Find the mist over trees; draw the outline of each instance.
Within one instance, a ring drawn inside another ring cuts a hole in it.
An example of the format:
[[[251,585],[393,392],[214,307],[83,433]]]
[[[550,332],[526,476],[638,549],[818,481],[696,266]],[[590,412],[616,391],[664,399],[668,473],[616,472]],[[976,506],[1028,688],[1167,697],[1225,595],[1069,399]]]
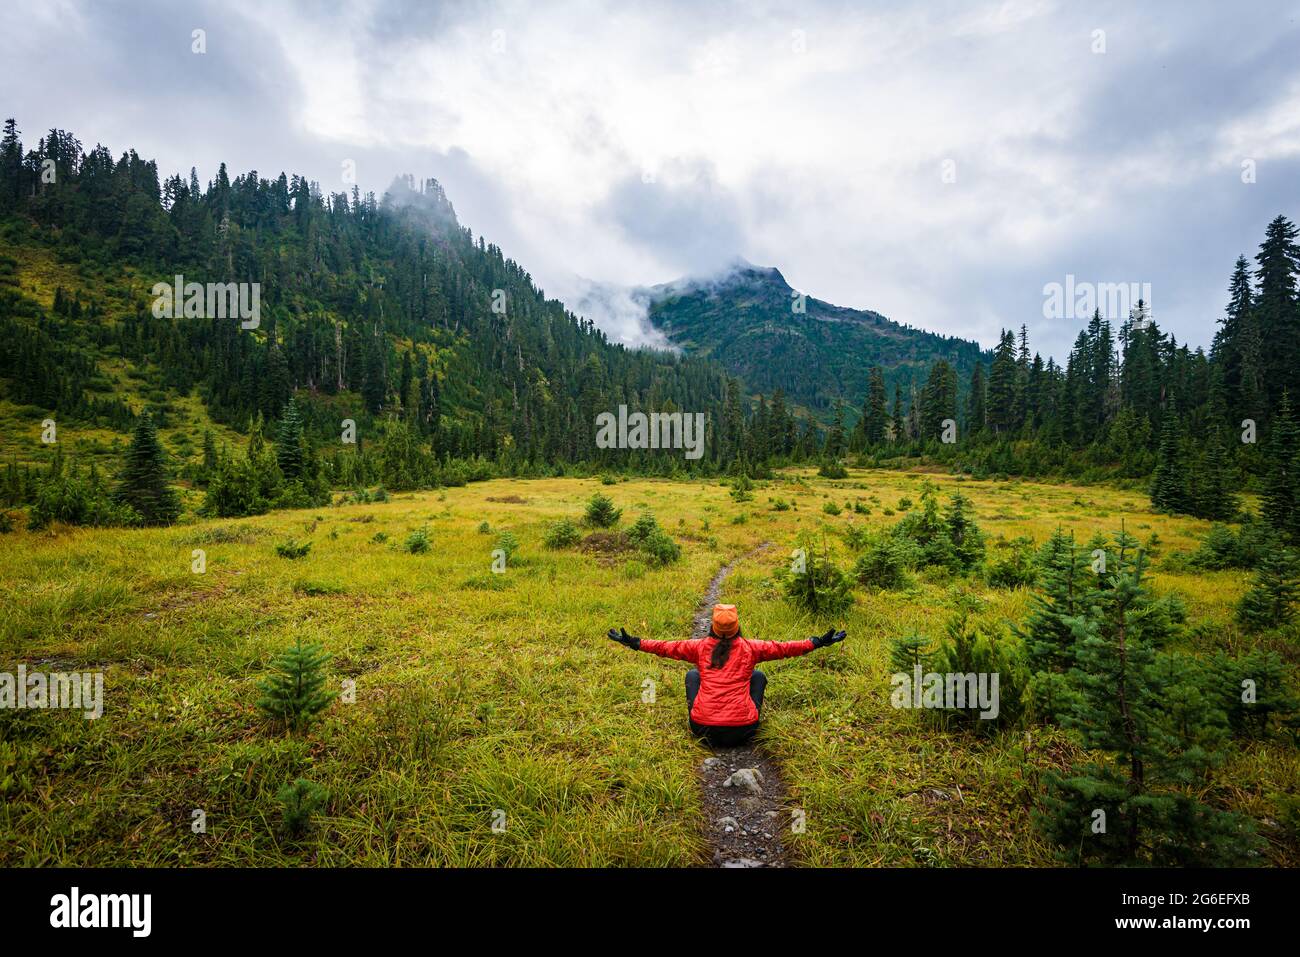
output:
[[[978,476],[1019,474],[1147,483],[1157,508],[1226,521],[1237,514],[1239,489],[1262,491],[1266,516],[1294,541],[1297,440],[1291,398],[1300,388],[1300,252],[1295,225],[1280,215],[1269,224],[1253,261],[1241,255],[1230,272],[1223,315],[1209,353],[1173,340],[1142,301],[1116,326],[1098,310],[1086,322],[1064,362],[1032,352],[1026,327],[1004,331],[988,359],[938,357],[909,383],[879,365],[860,371],[866,394],[840,400],[818,417],[780,389],[754,395],[713,361],[620,346],[539,289],[525,269],[461,225],[437,181],[400,178],[385,195],[333,192],[298,175],[230,174],[223,164],[205,185],[196,172],[166,177],[132,150],[115,159],[103,145],[88,150],[68,131],[51,130],[27,150],[11,119],[0,138],[0,226],[7,246],[45,248],[82,279],[79,289],[58,288],[48,309],[15,283],[17,259],[0,257],[0,370],[12,400],[52,411],[65,419],[129,433],[145,411],[159,429],[168,427],[167,395],[197,395],[213,423],[276,440],[276,467],[313,502],[321,489],[379,482],[394,488],[453,483],[491,474],[551,474],[558,470],[615,468],[663,474],[761,473],[772,464],[854,457],[863,464],[889,466],[923,458]],[[631,412],[704,412],[709,426],[701,460],[596,447],[595,416],[621,406]],[[188,282],[258,283],[261,317],[253,330],[227,318],[154,315],[152,286],[179,276]],[[103,383],[96,357],[123,358],[146,377],[141,410]],[[1,492],[9,503],[31,502],[40,476],[10,461]],[[186,476],[203,485],[217,461],[237,460],[210,437]],[[356,443],[339,441],[346,420],[355,423]],[[296,475],[307,460],[319,463],[319,474]]]

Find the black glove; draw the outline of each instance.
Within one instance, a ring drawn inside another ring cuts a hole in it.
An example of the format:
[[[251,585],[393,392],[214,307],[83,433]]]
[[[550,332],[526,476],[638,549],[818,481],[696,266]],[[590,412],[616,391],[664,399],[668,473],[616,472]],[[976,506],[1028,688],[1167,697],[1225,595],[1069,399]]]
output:
[[[823,635],[819,636],[815,636],[811,638],[814,648],[819,648],[843,641],[846,637],[846,631],[837,631],[832,628]]]
[[[616,630],[611,628],[607,634],[610,639],[626,646],[634,650],[639,650],[641,638],[629,635],[622,627]]]

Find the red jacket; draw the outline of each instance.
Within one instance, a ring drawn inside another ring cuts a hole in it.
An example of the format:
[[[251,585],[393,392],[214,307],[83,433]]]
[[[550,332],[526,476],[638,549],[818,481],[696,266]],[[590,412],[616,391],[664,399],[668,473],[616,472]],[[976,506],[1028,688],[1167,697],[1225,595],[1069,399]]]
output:
[[[727,727],[748,725],[758,721],[758,712],[750,696],[750,679],[756,664],[763,661],[799,656],[815,650],[811,639],[784,642],[751,640],[741,637],[733,638],[731,651],[724,665],[716,670],[710,667],[711,654],[719,640],[710,636],[702,639],[671,641],[640,639],[640,650],[659,656],[692,662],[698,668],[701,677],[700,688],[690,713],[690,719],[699,725]]]

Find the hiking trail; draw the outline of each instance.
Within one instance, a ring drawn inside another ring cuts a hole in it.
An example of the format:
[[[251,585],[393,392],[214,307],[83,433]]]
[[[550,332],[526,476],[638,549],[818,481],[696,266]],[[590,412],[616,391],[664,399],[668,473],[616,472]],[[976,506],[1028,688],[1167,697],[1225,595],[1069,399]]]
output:
[[[713,867],[732,868],[788,866],[790,856],[782,838],[791,824],[791,814],[785,807],[786,792],[776,762],[752,739],[744,745],[729,748],[713,747],[711,756],[704,759],[700,771],[704,811]],[[701,638],[709,632],[713,605],[718,602],[724,581],[738,562],[752,557],[771,547],[771,542],[764,543],[724,565],[713,577],[694,616],[692,637]]]

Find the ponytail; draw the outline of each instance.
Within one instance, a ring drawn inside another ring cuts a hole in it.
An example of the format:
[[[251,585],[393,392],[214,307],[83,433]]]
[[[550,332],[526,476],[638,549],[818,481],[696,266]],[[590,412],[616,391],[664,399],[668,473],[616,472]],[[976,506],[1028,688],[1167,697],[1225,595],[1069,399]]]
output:
[[[717,635],[710,629],[709,636],[715,638],[717,643],[712,651],[710,662],[710,668],[716,669],[723,667],[728,659],[735,639],[741,635],[740,629],[738,627],[735,634],[729,637],[723,638]]]

